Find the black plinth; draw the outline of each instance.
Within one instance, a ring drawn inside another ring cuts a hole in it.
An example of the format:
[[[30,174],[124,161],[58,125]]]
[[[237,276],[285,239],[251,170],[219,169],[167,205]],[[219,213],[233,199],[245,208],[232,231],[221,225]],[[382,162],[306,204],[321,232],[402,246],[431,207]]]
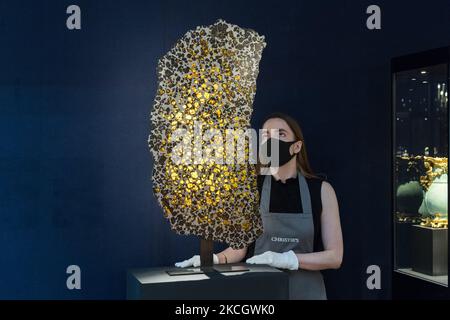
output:
[[[127,299],[165,299],[169,300],[176,299],[186,299],[190,300],[203,299],[209,300],[222,299],[226,300],[239,299],[251,300],[254,299],[289,299],[289,285],[287,273],[271,267],[263,265],[252,265],[240,263],[231,265],[236,266],[245,266],[250,271],[238,272],[225,272],[211,271],[204,274],[198,274],[180,275],[172,276],[167,273],[172,267],[129,270],[127,276]]]
[[[412,233],[411,246],[412,250],[411,254],[412,260],[412,270],[433,276],[444,275],[448,273],[447,261],[448,255],[448,229],[443,229],[431,228],[418,225],[414,225],[412,228]]]

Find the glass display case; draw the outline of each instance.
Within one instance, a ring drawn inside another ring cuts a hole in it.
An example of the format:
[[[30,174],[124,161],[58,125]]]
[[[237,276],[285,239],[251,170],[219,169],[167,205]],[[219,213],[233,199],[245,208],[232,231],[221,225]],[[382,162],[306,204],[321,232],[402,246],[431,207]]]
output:
[[[422,53],[392,59],[393,111],[393,184],[394,252],[394,271],[409,276],[443,286],[448,286],[448,171],[449,139],[448,90],[449,82],[449,48],[444,48]]]

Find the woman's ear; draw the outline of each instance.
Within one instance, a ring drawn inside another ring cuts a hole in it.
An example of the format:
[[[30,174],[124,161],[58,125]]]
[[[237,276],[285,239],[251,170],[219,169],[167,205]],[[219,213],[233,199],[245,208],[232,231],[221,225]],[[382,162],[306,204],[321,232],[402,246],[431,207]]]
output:
[[[300,153],[302,145],[302,141],[300,140],[298,141],[293,145],[294,147],[293,151],[295,154]]]

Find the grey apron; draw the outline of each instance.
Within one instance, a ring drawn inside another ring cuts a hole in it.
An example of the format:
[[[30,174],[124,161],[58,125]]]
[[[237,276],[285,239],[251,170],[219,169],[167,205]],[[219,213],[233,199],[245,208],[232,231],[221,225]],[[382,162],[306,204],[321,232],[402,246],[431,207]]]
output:
[[[277,213],[269,211],[270,202],[271,180],[271,176],[265,176],[263,184],[260,202],[260,210],[264,231],[256,241],[254,255],[258,255],[268,251],[272,251],[280,253],[292,250],[296,253],[309,253],[313,252],[314,233],[314,226],[310,195],[307,183],[303,175],[298,171],[298,176],[303,212],[293,213]],[[298,270],[286,270],[282,269],[289,274],[289,296],[291,300],[300,299],[305,299],[322,300],[326,299],[326,293],[322,275],[320,271]]]

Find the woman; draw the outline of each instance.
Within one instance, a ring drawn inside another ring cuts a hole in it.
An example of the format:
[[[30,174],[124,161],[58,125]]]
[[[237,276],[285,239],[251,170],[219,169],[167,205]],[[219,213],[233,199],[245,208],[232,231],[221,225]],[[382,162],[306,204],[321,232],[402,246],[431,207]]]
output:
[[[235,263],[244,260],[251,264],[266,264],[278,268],[286,270],[289,274],[290,299],[326,299],[326,291],[320,270],[329,269],[337,269],[341,265],[343,253],[343,244],[338,205],[334,190],[330,184],[314,175],[309,164],[301,128],[293,118],[281,113],[276,113],[269,116],[265,121],[263,127],[267,133],[263,140],[279,139],[279,167],[276,173],[258,176],[258,186],[260,194],[260,212],[264,228],[263,234],[251,245],[247,248],[236,250],[232,248],[228,248],[219,253],[214,255],[214,263]],[[197,254],[190,259],[174,264],[180,267],[199,266],[201,262]]]

